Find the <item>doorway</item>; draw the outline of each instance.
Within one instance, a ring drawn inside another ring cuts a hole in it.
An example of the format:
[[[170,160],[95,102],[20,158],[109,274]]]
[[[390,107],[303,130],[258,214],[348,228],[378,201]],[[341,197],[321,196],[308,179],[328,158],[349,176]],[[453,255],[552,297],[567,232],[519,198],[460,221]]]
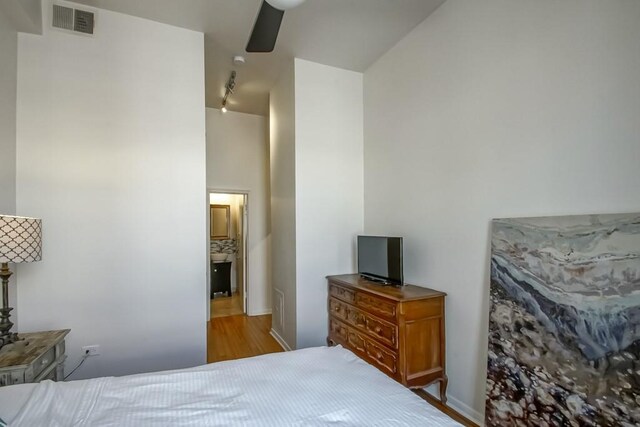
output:
[[[247,305],[247,268],[248,192],[214,191],[210,189],[208,214],[209,220],[209,251],[210,255],[209,266],[209,312],[210,318],[233,316],[245,314]]]

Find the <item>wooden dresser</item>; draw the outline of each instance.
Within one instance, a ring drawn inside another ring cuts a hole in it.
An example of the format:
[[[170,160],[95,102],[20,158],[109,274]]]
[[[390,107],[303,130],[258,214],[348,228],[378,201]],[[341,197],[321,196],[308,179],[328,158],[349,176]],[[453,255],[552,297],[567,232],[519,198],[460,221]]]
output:
[[[45,380],[62,381],[64,377],[65,345],[64,339],[71,330],[62,330],[28,333],[19,333],[20,341],[3,347],[0,351],[0,386],[36,382]]]
[[[358,274],[327,277],[328,285],[329,334],[327,339],[328,345],[340,344],[391,377],[410,388],[422,388],[435,382],[440,382],[440,400],[446,404],[446,389],[448,380],[445,369],[445,326],[444,305],[445,293],[426,288],[410,285],[399,287],[383,286],[362,278]]]

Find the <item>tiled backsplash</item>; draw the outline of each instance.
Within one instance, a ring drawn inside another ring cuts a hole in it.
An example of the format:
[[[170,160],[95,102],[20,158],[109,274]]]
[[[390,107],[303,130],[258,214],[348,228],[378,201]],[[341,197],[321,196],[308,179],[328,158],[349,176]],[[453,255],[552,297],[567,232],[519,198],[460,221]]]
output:
[[[236,239],[228,239],[226,240],[211,240],[210,243],[211,253],[218,253],[235,254],[237,250],[237,244]]]

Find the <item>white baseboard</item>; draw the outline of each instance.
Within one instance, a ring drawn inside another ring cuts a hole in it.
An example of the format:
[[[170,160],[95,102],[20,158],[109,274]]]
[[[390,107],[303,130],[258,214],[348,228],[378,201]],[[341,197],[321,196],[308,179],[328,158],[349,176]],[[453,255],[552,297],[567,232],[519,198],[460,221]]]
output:
[[[447,395],[447,406],[474,423],[479,426],[482,427],[484,426],[484,416],[480,413],[456,398],[449,395]],[[439,395],[436,395],[432,390],[426,389],[422,389],[431,395],[436,399],[439,400]]]
[[[250,316],[258,316],[263,315],[272,314],[272,311],[269,307],[268,309],[264,309],[250,312],[248,310],[247,315]]]
[[[270,329],[270,334],[278,343],[285,351],[291,351],[290,347],[282,337],[273,329]]]
[[[447,397],[447,405],[468,419],[472,421],[479,426],[482,427],[485,425],[484,420],[484,416],[480,413],[467,405],[461,401],[453,397]]]

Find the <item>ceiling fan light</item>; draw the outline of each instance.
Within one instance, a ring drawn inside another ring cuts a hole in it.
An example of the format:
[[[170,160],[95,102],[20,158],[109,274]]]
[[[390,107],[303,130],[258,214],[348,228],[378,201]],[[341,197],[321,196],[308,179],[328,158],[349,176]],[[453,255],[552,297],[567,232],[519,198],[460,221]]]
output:
[[[264,0],[268,3],[275,8],[284,11],[295,7],[303,3],[306,0]]]

